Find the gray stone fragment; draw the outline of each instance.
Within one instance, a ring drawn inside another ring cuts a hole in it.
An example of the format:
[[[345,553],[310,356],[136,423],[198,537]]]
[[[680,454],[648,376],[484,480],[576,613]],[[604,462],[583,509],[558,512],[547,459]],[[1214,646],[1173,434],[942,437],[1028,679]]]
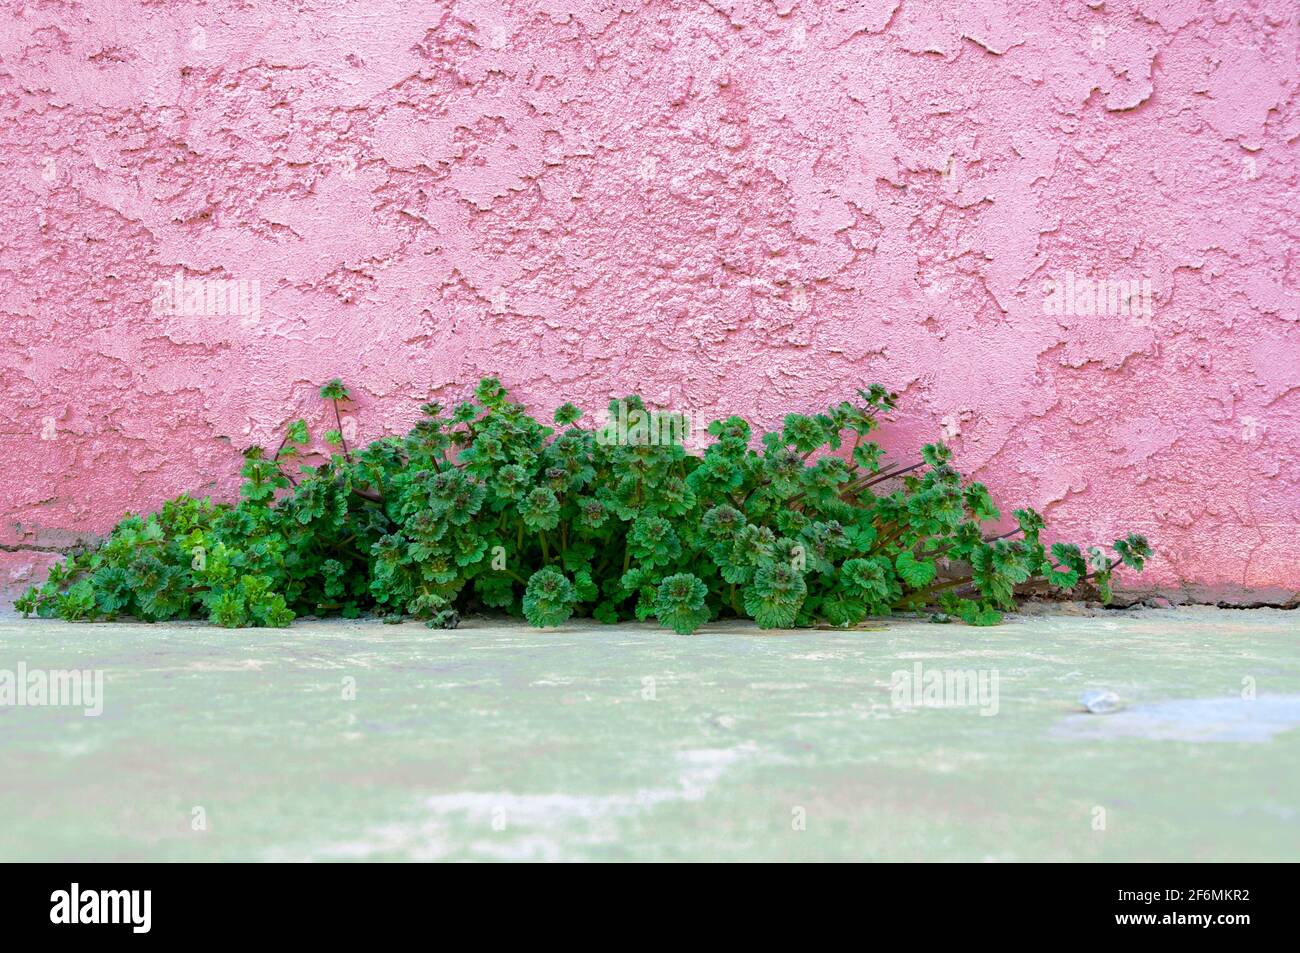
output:
[[[1119,710],[1122,706],[1121,700],[1115,692],[1102,690],[1087,691],[1080,697],[1079,702],[1089,713],[1098,714],[1108,714]]]

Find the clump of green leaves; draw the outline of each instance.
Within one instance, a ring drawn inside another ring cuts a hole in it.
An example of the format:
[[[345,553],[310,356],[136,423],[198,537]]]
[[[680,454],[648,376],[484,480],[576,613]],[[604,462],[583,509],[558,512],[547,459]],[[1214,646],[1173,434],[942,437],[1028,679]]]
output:
[[[765,628],[816,625],[848,626],[899,611],[933,611],[936,619],[994,625],[1020,594],[1035,586],[1070,591],[1090,581],[1107,600],[1118,565],[1141,570],[1152,549],[1135,533],[1103,549],[1042,541],[1044,520],[1030,508],[1014,511],[1015,529],[989,536],[984,526],[1002,518],[985,485],[964,481],[944,444],[926,445],[917,463],[886,464],[883,449],[870,438],[897,398],[878,384],[815,415],[789,414],[780,429],[755,438],[748,421],[733,416],[710,424],[711,445],[699,456],[641,426],[620,441],[615,429],[587,430],[576,406],[563,404],[548,427],[528,414],[495,379],[484,379],[470,398],[451,408],[429,402],[411,432],[352,448],[344,436],[339,406],[350,394],[338,379],[321,388],[335,426],[323,436],[327,449],[313,452],[307,422],[295,419],[273,453],[256,446],[244,453],[240,502],[231,505],[182,495],[149,516],[127,515],[99,548],[71,556],[16,602],[21,612],[74,620],[203,618],[224,626],[284,626],[301,614],[413,618],[452,628],[466,611],[500,610],[549,628],[578,615],[606,622],[653,618],[682,635],[718,618],[749,617]],[[649,415],[639,397],[611,403],[611,415]]]

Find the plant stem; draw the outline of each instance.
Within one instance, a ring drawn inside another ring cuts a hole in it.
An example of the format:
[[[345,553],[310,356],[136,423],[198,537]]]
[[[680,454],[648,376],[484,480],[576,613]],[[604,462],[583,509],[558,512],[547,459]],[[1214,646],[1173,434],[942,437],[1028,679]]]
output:
[[[924,466],[924,460],[915,464],[901,468],[895,467],[863,478],[845,488],[839,495],[843,498],[858,491],[900,476]]]
[[[969,584],[973,581],[973,577],[967,576],[937,584],[933,584],[923,589],[914,592],[907,595],[907,599],[914,599],[922,597],[926,597],[933,593]]]
[[[345,458],[350,464],[352,460],[346,439],[344,435],[341,420],[337,399],[331,398],[335,417],[341,444],[344,452]]]
[[[1011,537],[1021,532],[1019,528],[994,536],[982,538],[982,542],[986,544],[994,542]],[[925,558],[935,559],[942,558],[956,546],[955,542],[939,550],[931,552],[924,553]]]

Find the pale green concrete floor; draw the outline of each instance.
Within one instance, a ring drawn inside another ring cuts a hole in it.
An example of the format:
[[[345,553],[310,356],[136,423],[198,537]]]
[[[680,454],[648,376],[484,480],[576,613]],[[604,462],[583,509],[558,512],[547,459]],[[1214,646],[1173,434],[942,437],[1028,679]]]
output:
[[[222,630],[199,626],[87,625],[0,619],[0,669],[103,669],[106,707],[98,719],[69,708],[0,707],[0,860],[259,860],[434,859],[625,860],[1300,860],[1300,612],[1190,608],[1015,618],[992,630],[894,621],[881,631],[765,633],[732,627],[681,638],[652,626],[574,626],[546,632],[474,619],[452,632],[366,622],[299,623],[287,630]],[[999,673],[999,712],[986,718],[973,707],[899,709],[891,706],[890,674],[919,662],[928,670],[972,669]],[[1076,699],[1088,688],[1114,689],[1130,707],[1115,716],[1077,714]],[[203,808],[207,830],[193,830],[194,809]],[[355,679],[355,700],[344,699],[346,679]]]

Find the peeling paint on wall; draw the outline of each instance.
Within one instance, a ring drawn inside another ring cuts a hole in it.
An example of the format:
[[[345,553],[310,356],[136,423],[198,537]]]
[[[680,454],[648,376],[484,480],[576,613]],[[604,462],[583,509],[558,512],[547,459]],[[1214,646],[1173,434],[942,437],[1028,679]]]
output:
[[[574,0],[249,4],[10,1],[0,31],[0,173],[1,449],[8,464],[0,494],[0,583],[20,583],[70,543],[183,490],[234,498],[239,453],[297,416],[320,417],[315,385],[337,374],[352,386],[360,439],[407,428],[431,393],[450,396],[490,371],[541,412],[569,398],[594,408],[631,389],[664,406],[773,422],[787,409],[814,410],[876,380],[903,392],[903,411],[887,438],[900,455],[948,433],[961,463],[1006,502],[1038,505],[1062,535],[1090,543],[1131,527],[1148,533],[1159,553],[1142,582],[1204,594],[1300,591],[1300,390],[1297,13],[1294,2],[899,0]],[[157,283],[184,280],[257,282],[257,315],[157,307]],[[1150,313],[1125,307],[1105,283],[1150,282]],[[1069,278],[1070,308],[1044,307]]]

